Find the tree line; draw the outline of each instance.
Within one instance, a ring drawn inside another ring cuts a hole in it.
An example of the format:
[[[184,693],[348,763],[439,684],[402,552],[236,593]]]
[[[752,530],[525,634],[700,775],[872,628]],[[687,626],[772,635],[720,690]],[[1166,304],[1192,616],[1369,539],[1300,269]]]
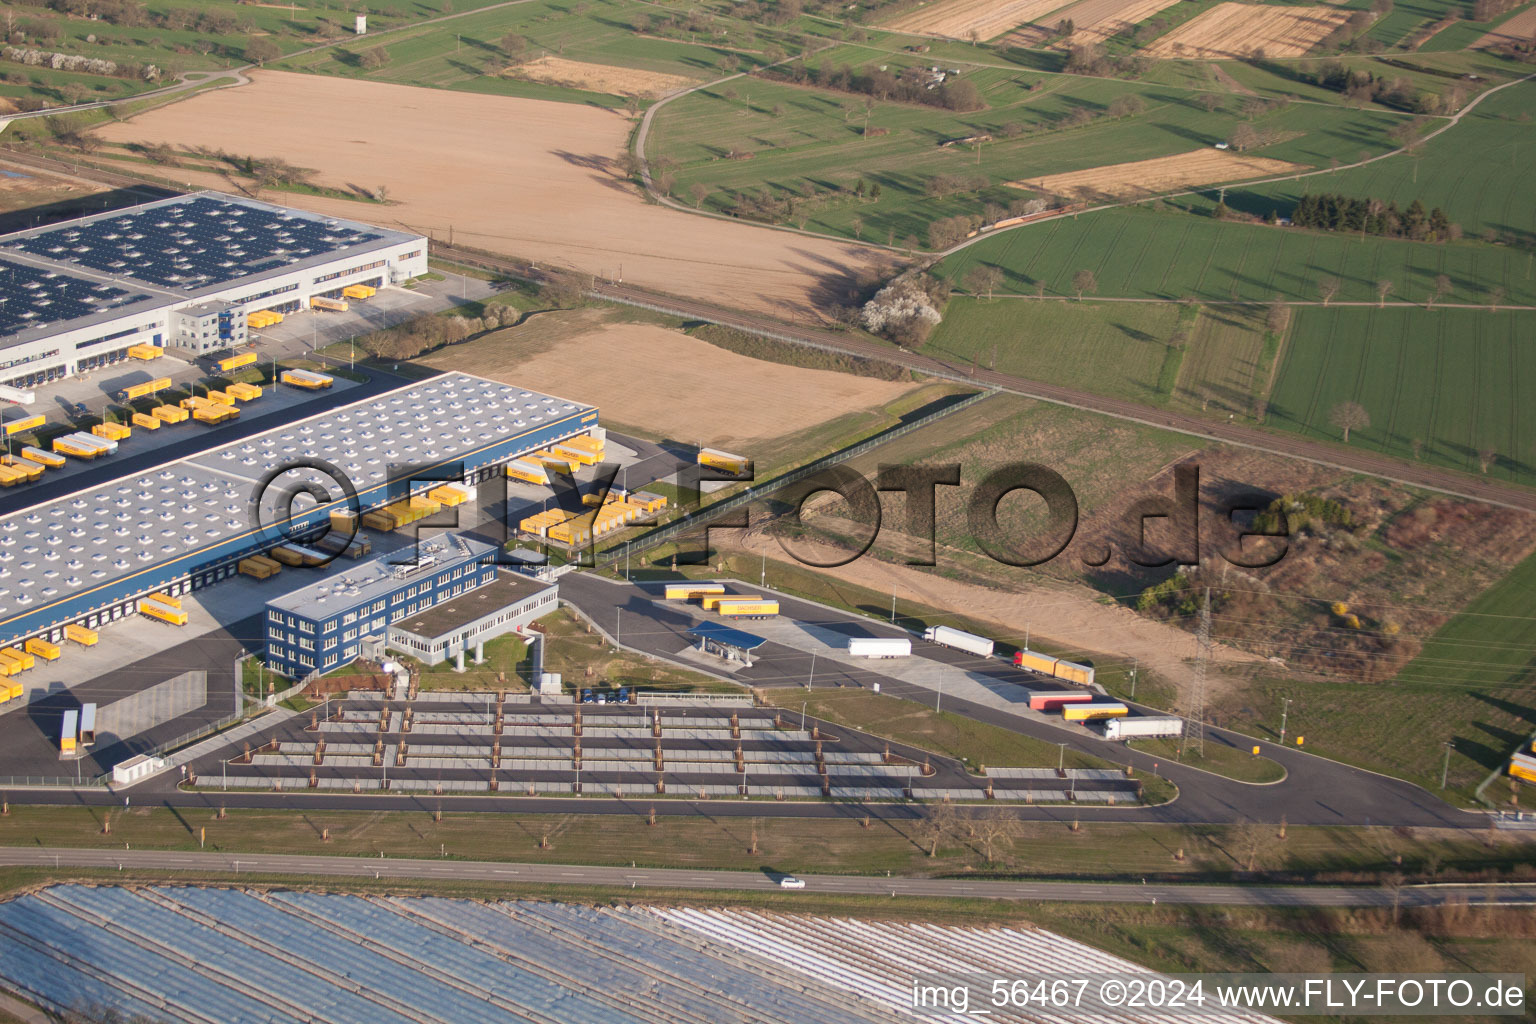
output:
[[[1460,229],[1450,222],[1443,210],[1437,206],[1427,211],[1420,200],[1414,199],[1405,210],[1400,210],[1394,200],[1386,202],[1373,198],[1348,197],[1338,194],[1308,195],[1300,197],[1290,219],[1294,226],[1333,231],[1352,231],[1364,234],[1432,241],[1448,241],[1460,236]]]

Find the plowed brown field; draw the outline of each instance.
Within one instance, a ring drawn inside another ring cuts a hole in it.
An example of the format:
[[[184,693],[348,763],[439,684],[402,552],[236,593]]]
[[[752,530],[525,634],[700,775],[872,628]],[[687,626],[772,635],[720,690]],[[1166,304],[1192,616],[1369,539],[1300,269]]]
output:
[[[1073,198],[1116,197],[1169,191],[1191,186],[1283,174],[1307,169],[1305,165],[1207,148],[1171,156],[1111,165],[1008,183],[1017,187]]]
[[[1209,59],[1249,57],[1261,52],[1266,58],[1288,58],[1304,56],[1333,30],[1348,20],[1351,12],[1332,7],[1286,7],[1228,2],[1216,6],[1163,36],[1143,51],[1147,56],[1166,59],[1178,58]]]
[[[956,39],[970,39],[973,32],[978,39],[987,40],[1025,23],[1033,21],[1065,5],[1061,0],[969,0],[933,0],[898,17],[883,27],[892,31],[943,36]]]
[[[1473,48],[1487,48],[1506,44],[1529,43],[1536,37],[1536,7],[1530,7],[1512,17],[1487,33],[1475,43]]]
[[[818,309],[846,299],[851,276],[883,259],[878,250],[650,206],[615,167],[632,123],[622,115],[587,105],[493,96],[303,74],[256,71],[249,86],[216,90],[99,129],[110,141],[167,143],[185,151],[197,146],[283,160],[315,170],[314,183],[346,190],[388,188],[389,206],[293,193],[268,193],[266,198],[318,212],[413,230],[476,248],[567,266],[630,283],[800,320],[816,320]],[[222,175],[171,168],[172,179],[227,191],[236,187]],[[347,116],[310,120],[305,111],[345,111]]]
[[[1074,46],[1101,44],[1108,39],[1174,5],[1179,0],[1080,0],[1070,6],[1054,12],[1035,26],[1028,26],[1010,35],[1004,42],[1014,46],[1039,46],[1049,35],[1055,24],[1064,19],[1071,20],[1074,26],[1074,34],[1057,45]]]
[[[656,97],[696,84],[696,80],[684,76],[609,65],[579,62],[552,56],[545,56],[506,68],[503,75],[622,96]]]

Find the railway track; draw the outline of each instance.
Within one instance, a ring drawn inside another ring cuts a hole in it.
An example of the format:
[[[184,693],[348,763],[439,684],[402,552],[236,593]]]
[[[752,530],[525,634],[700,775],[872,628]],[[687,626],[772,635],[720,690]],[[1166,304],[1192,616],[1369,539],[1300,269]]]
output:
[[[988,370],[980,370],[843,334],[733,311],[710,304],[622,285],[598,282],[591,291],[595,297],[734,328],[752,334],[833,353],[898,365],[927,375],[996,389],[1001,391],[1236,446],[1243,447],[1523,511],[1536,511],[1536,492],[1452,472],[1235,423],[1224,424],[1137,403]],[[549,275],[526,263],[439,244],[435,251],[442,258],[535,281],[545,280]]]

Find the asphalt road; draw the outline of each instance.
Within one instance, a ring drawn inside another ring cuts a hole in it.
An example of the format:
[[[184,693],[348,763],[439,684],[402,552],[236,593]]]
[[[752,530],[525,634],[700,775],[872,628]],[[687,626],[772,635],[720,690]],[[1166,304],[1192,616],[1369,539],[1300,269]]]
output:
[[[835,875],[803,875],[805,890],[783,890],[778,883],[783,874],[768,868],[755,872],[506,863],[472,861],[129,850],[122,851],[61,848],[0,848],[0,865],[17,866],[196,872],[202,874],[315,876],[426,881],[483,881],[530,885],[618,886],[721,891],[781,891],[787,910],[801,893],[1104,903],[1165,903],[1194,905],[1335,906],[1427,906],[1458,900],[1521,906],[1536,905],[1536,884],[1404,886],[1395,891],[1382,887],[1306,887],[1199,884],[1122,884],[1091,882],[1018,882]]]
[[[1457,810],[1415,785],[1226,730],[1207,728],[1206,741],[1246,750],[1257,743],[1262,755],[1280,763],[1288,772],[1286,780],[1268,786],[1242,783],[1142,753],[1088,731],[944,695],[941,708],[1121,764],[1163,775],[1181,788],[1178,800],[1163,807],[1111,809],[1115,818],[1195,824],[1255,820],[1317,825],[1367,824],[1427,827],[1481,827],[1486,817]],[[561,578],[561,595],[611,633],[618,628],[620,642],[660,657],[671,658],[690,642],[684,633],[698,618],[681,607],[656,604],[658,585],[623,584],[584,572]],[[730,675],[745,685],[800,686],[811,676],[811,654],[770,642],[758,651],[755,665]],[[883,693],[933,705],[934,691],[882,675],[874,665],[852,667],[823,658],[816,661],[813,684],[817,688],[880,683]],[[781,614],[804,623],[850,635],[909,636],[898,628],[780,594]],[[1024,683],[1030,676],[996,659],[981,659],[956,650],[916,641],[913,657],[941,662],[1008,683]],[[1020,808],[1023,817],[1040,808]]]

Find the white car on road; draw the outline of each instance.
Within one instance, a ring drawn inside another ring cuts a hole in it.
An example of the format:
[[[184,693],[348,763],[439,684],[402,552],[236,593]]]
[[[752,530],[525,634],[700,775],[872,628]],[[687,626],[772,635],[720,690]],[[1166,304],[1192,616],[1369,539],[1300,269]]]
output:
[[[779,880],[780,887],[784,889],[805,889],[805,882],[793,876],[785,876]]]

